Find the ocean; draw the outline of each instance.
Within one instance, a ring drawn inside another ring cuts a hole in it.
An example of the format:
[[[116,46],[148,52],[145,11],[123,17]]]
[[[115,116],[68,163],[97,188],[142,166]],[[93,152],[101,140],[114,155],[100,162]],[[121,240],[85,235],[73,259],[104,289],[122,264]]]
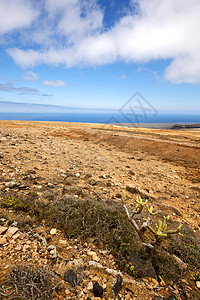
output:
[[[103,113],[76,113],[71,113],[0,113],[0,120],[18,120],[41,121],[48,121],[71,122],[96,123],[100,123],[104,124],[108,123],[120,125],[127,124],[134,126],[139,126],[140,123],[181,123],[185,124],[192,123],[200,123],[200,114],[189,114],[167,113],[169,114],[163,113],[159,113],[155,116],[151,115],[132,115],[127,113],[123,115],[119,112],[113,113],[109,112]]]

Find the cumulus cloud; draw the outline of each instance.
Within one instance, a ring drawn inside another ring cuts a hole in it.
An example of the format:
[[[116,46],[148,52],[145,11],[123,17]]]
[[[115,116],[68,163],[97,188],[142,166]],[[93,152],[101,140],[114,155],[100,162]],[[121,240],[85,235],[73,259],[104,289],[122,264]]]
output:
[[[62,87],[66,86],[66,83],[64,81],[60,80],[53,81],[49,80],[45,80],[41,83],[46,86],[51,86]]]
[[[13,30],[20,29],[24,27],[29,26],[38,15],[38,11],[33,7],[30,0],[1,0],[0,3],[0,35],[3,34],[10,32]]]
[[[17,48],[8,49],[8,52],[18,65],[25,68],[42,64],[47,64],[56,66],[63,65],[67,67],[86,66],[94,66],[112,63],[117,61],[134,62],[146,62],[159,59],[169,61],[169,64],[165,71],[165,79],[177,83],[187,82],[192,83],[200,83],[200,39],[198,38],[200,25],[200,0],[130,0],[133,6],[130,6],[129,13],[121,18],[113,27],[106,30],[103,26],[103,12],[98,6],[95,1],[89,0],[56,0],[43,0],[45,13],[41,31],[37,27],[33,33],[33,37],[38,44],[41,39],[41,33],[44,32],[44,39],[45,43],[41,43],[37,50],[31,48],[24,50]]]
[[[27,71],[24,75],[24,80],[29,81],[33,81],[39,79],[39,78],[38,74],[31,71]]]

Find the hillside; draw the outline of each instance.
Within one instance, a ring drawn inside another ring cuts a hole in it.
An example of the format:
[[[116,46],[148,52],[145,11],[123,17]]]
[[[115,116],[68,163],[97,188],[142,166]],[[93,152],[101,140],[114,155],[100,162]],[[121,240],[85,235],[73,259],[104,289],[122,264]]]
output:
[[[115,299],[173,299],[199,299],[199,279],[194,277],[200,270],[199,258],[200,254],[200,131],[189,131],[167,130],[121,127],[109,125],[49,122],[0,121],[0,200],[0,242],[1,266],[0,284],[6,280],[10,269],[15,262],[38,263],[40,267],[47,265],[60,278],[62,287],[56,290],[54,299],[96,299],[93,285],[96,281],[104,289],[102,299],[114,299],[112,288],[117,277],[123,277],[123,283]],[[122,194],[125,190],[126,202],[128,206],[135,202],[136,196],[140,196],[148,201],[158,213],[154,220],[162,219],[164,215],[170,215],[169,226],[172,230],[180,224],[184,224],[182,228],[183,237],[174,235],[164,242],[165,259],[156,258],[152,262],[155,274],[147,271],[142,275],[131,276],[130,267],[127,261],[132,251],[140,258],[146,260],[142,243],[127,218],[122,207]],[[66,273],[70,268],[76,276],[74,285],[66,281]],[[174,264],[170,255],[175,255],[177,259]],[[0,295],[4,294],[0,288]]]

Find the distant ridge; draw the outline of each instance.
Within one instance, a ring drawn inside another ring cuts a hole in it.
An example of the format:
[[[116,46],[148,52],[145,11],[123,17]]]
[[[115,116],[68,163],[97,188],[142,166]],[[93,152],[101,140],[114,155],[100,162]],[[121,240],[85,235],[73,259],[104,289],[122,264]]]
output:
[[[185,125],[181,124],[175,124],[170,127],[168,128],[171,129],[187,129],[192,128],[190,129],[196,128],[200,128],[200,124],[183,124]]]

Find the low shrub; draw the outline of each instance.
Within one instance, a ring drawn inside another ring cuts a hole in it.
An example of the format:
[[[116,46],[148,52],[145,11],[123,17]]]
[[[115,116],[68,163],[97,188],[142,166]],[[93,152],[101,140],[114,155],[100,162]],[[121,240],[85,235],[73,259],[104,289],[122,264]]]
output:
[[[11,268],[9,276],[8,281],[0,285],[0,296],[3,299],[15,299],[20,299],[41,300],[48,300],[53,298],[54,291],[59,285],[58,279],[48,270],[40,267],[31,265],[19,264]]]
[[[108,207],[102,202],[98,202],[92,199],[81,200],[73,197],[65,197],[64,195],[61,199],[49,204],[37,203],[35,210],[35,214],[41,219],[45,219],[50,223],[48,224],[56,225],[64,230],[67,237],[70,238],[78,238],[83,241],[91,239],[93,240],[94,244],[103,244],[104,248],[109,250],[113,255],[117,254],[119,256],[127,257],[133,250],[137,253],[142,251],[143,247],[138,235],[133,229],[129,221],[127,220],[126,215],[120,206]]]
[[[21,210],[26,211],[28,207],[28,204],[24,201],[20,199],[13,196],[6,196],[6,197],[0,200],[0,203],[2,207],[11,208],[15,210]]]

